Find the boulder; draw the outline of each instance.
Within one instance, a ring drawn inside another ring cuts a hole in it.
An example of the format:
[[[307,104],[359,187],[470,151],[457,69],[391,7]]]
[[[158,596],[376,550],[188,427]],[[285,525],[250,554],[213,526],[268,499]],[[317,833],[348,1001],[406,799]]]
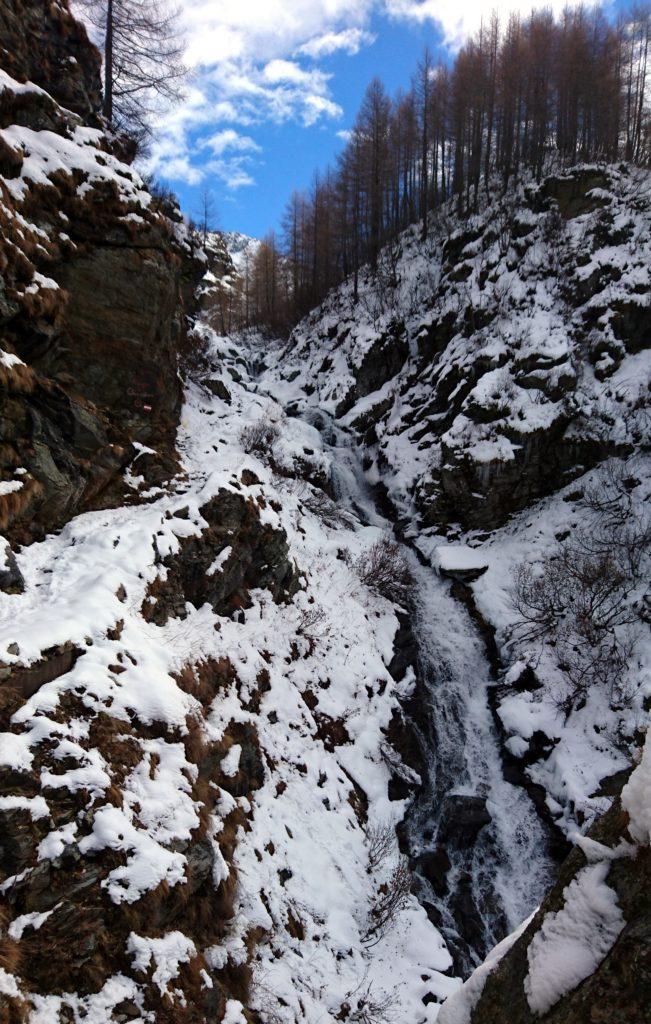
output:
[[[0,589],[6,593],[12,594],[23,593],[25,585],[23,576],[18,566],[14,553],[6,541],[4,543],[4,564],[1,564],[2,554],[0,554]]]
[[[208,602],[218,614],[228,615],[238,612],[249,604],[249,590],[256,588],[268,588],[276,600],[282,600],[294,594],[299,586],[297,570],[289,558],[287,538],[284,531],[270,529],[261,522],[257,505],[251,500],[232,492],[224,490],[199,510],[209,526],[199,537],[188,538],[181,542],[181,552],[164,560],[163,564],[168,570],[164,579],[158,579],[151,585],[143,606],[143,616],[161,626],[172,616],[185,617],[187,601],[199,608]],[[217,569],[216,564],[225,551],[227,555]]]
[[[486,806],[486,799],[475,795],[459,794],[447,794],[442,802],[437,838],[439,845],[450,848],[465,849],[473,846],[482,828],[489,824],[492,820]]]
[[[480,578],[488,569],[488,560],[481,550],[472,548],[466,545],[445,545],[435,548],[434,561],[441,576],[463,583],[473,582]]]

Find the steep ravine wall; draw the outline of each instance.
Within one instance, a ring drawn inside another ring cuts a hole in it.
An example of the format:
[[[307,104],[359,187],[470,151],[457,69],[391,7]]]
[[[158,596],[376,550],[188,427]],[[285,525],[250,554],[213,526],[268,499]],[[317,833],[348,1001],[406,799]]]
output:
[[[206,266],[176,212],[151,196],[135,171],[122,160],[129,143],[104,132],[98,112],[101,92],[99,55],[64,3],[46,3],[41,0],[3,0],[0,10],[0,324],[2,344],[0,440],[0,524],[7,535],[22,542],[58,526],[79,511],[119,499],[121,472],[145,444],[158,453],[141,462],[155,484],[174,470],[173,441],[182,400],[177,361],[187,323],[180,290],[191,296]]]
[[[624,165],[617,167],[575,167],[535,183],[520,183],[509,195],[488,194],[480,214],[463,222],[446,210],[433,220],[429,244],[421,244],[416,228],[403,235],[397,256],[397,285],[390,295],[382,286],[382,275],[362,274],[360,302],[345,283],[299,324],[281,353],[268,357],[267,385],[294,416],[333,415],[346,430],[373,487],[387,491],[382,511],[428,566],[442,571],[442,553],[478,564],[473,576],[461,568],[452,588],[486,643],[485,657],[494,672],[487,699],[501,758],[502,813],[516,817],[520,811],[507,796],[510,784],[528,793],[544,825],[549,852],[557,864],[573,845],[594,821],[597,834],[618,812],[606,810],[621,791],[640,752],[649,711],[648,628],[644,580],[630,571],[630,617],[636,637],[621,678],[584,687],[581,696],[565,700],[567,668],[550,648],[517,642],[515,582],[519,566],[548,566],[574,539],[599,534],[599,508],[612,497],[612,474],[624,480],[617,499],[630,512],[613,543],[624,544],[627,530],[639,529],[643,538],[649,519],[648,413],[650,376],[649,171]],[[421,868],[435,888],[429,913],[445,934],[463,972],[468,940],[485,955],[486,939],[477,926],[477,893],[452,871],[450,853],[465,831],[485,858],[485,793],[470,791],[461,771],[456,779],[460,807],[450,849],[436,843],[445,766],[428,790],[396,778],[396,793],[417,796],[401,829],[403,840],[416,819],[412,850],[424,836]],[[617,862],[612,873],[626,923],[621,941],[597,971],[598,959],[576,993],[549,1012],[552,1021],[602,1019],[643,1020],[648,997],[648,938],[636,895],[646,883],[647,849]],[[427,746],[441,746],[455,772],[455,753],[436,741],[431,702],[448,699],[447,719],[476,709],[480,675],[475,672],[454,695],[436,675],[429,695],[420,682],[391,728],[393,741],[421,777],[427,768]],[[523,997],[522,955],[514,952],[478,1007],[471,1024],[510,1020],[512,995],[516,1021],[539,1019]],[[561,909],[571,877],[586,863],[575,849],[543,907]],[[450,881],[464,922],[460,949],[443,926],[441,907],[450,902]],[[469,1024],[471,1015],[452,999],[445,1024]],[[520,882],[525,890],[531,862],[520,835]],[[542,925],[542,910],[517,944],[521,952]],[[543,896],[531,878],[529,909]],[[414,643],[403,623],[403,646],[414,655]],[[640,996],[628,960],[641,967]],[[476,974],[480,980],[494,961],[490,955]],[[589,905],[593,891],[578,916],[591,922]],[[492,937],[505,934],[503,918]],[[492,870],[505,867],[493,857]]]

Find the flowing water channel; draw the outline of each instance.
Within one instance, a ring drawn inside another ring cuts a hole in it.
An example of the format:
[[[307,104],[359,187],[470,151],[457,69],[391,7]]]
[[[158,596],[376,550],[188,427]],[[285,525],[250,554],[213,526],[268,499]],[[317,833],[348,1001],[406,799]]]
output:
[[[489,687],[494,684],[485,644],[465,605],[453,595],[451,585],[417,557],[415,551],[403,542],[387,514],[386,503],[365,478],[357,439],[320,410],[307,409],[301,415],[319,430],[333,458],[333,487],[338,504],[355,511],[364,523],[395,533],[411,563],[415,586],[408,622],[416,642],[418,686],[409,723],[424,765],[422,787],[406,812],[404,836],[418,881],[419,897],[448,942],[457,970],[467,975],[489,949],[533,912],[546,888],[551,870],[547,831],[526,791],[504,780],[499,742],[489,703]]]

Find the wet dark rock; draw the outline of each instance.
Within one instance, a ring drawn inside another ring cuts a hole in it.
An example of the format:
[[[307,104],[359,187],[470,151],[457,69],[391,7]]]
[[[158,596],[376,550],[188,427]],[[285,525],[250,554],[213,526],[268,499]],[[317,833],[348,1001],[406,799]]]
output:
[[[599,194],[591,195],[592,190],[607,189],[609,182],[607,174],[601,169],[588,167],[564,175],[552,176],[546,179],[540,190],[540,195],[549,200],[553,200],[564,219],[571,219],[578,216],[604,207],[608,202],[607,198]]]
[[[16,558],[11,548],[7,545],[4,554],[4,565],[0,564],[0,589],[6,593],[11,594],[18,594],[23,592],[25,588],[24,579],[17,563]]]
[[[472,876],[467,872],[462,872],[457,880],[449,904],[459,932],[464,938],[470,949],[480,949],[485,948],[486,941],[485,926],[474,898]]]
[[[439,845],[435,850],[426,852],[420,855],[415,862],[415,869],[428,880],[437,896],[442,897],[448,894],[449,889],[447,881],[447,874],[451,866],[451,861],[444,845]]]
[[[61,341],[40,358],[32,358],[33,365],[50,376],[72,375],[81,393],[97,406],[107,408],[112,419],[130,429],[130,437],[143,442],[156,440],[165,424],[171,430],[176,423],[180,404],[180,383],[176,372],[178,289],[178,260],[170,259],[169,247],[161,237],[160,248],[136,248],[98,245],[92,254],[68,261],[55,271],[56,280],[70,294],[65,313]]]
[[[404,323],[395,323],[385,334],[376,340],[364,357],[359,367],[354,367],[355,385],[337,408],[337,416],[343,416],[361,398],[374,393],[401,370],[409,354],[409,348],[404,336]]]
[[[456,848],[466,848],[473,845],[482,828],[491,823],[491,817],[486,807],[486,799],[478,796],[462,794],[448,794],[443,799],[437,838],[440,846]]]
[[[396,682],[402,682],[409,668],[415,665],[418,655],[418,642],[413,631],[411,617],[403,613],[398,613],[399,627],[393,640],[394,654],[387,668]]]
[[[208,602],[218,614],[228,615],[248,605],[250,589],[267,587],[278,601],[291,597],[298,588],[298,573],[289,558],[289,549],[285,533],[262,524],[256,503],[236,493],[223,490],[201,509],[201,515],[209,525],[199,536],[182,540],[180,552],[164,560],[164,565],[169,569],[166,580],[158,580],[151,586],[143,607],[143,616],[161,626],[172,616],[184,617],[186,601],[198,608]],[[217,556],[228,547],[233,550],[220,570],[208,573]]]
[[[230,405],[232,400],[230,393],[221,379],[207,379],[204,384],[212,394]]]
[[[543,686],[535,671],[530,665],[525,666],[516,679],[512,680],[511,686],[517,693],[528,692],[534,692],[542,688]]]
[[[623,930],[595,971],[579,985],[561,997],[544,1016],[545,1024],[638,1024],[648,1020],[651,1003],[651,850],[644,848],[631,858],[626,857],[613,862],[605,883],[614,890],[625,921]],[[527,953],[533,937],[539,932],[546,914],[558,912],[564,904],[564,890],[587,863],[584,853],[575,847],[562,865],[558,879],[528,927],[488,978],[481,996],[472,1014],[472,1024],[536,1024],[541,1018],[530,1010],[524,987],[529,968]],[[617,803],[593,827],[588,834],[594,840],[612,848],[626,835],[627,818]]]
[[[630,777],[633,766],[630,766],[609,776],[602,778],[596,791],[592,796],[599,797],[619,797],[624,786]]]
[[[38,822],[33,820],[30,811],[22,808],[1,808],[0,813],[0,870],[5,877],[20,873],[30,865],[35,856],[38,843],[41,837],[41,830],[38,826]]]
[[[466,584],[471,583],[479,579],[488,570],[488,565],[469,568],[440,568],[440,574],[445,578],[453,580],[457,582]]]

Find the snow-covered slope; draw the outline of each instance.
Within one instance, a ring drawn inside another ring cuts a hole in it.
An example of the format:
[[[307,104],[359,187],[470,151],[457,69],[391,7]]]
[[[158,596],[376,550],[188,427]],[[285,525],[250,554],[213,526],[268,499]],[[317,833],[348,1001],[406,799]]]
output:
[[[24,550],[17,558],[26,584],[24,595],[0,595],[0,628],[5,726],[0,745],[5,784],[0,804],[7,857],[2,885],[6,911],[0,991],[6,1006],[30,1008],[32,1022],[120,1020],[126,1006],[130,1021],[245,1020],[243,1006],[267,1020],[320,1023],[398,1008],[414,1021],[435,1020],[437,1003],[454,988],[450,955],[424,910],[399,879],[404,868],[392,830],[405,805],[386,796],[393,760],[384,734],[399,701],[415,684],[410,670],[397,682],[389,671],[398,623],[395,606],[361,583],[354,562],[381,534],[308,482],[329,476],[331,458],[315,428],[287,417],[274,401],[259,393],[234,345],[199,328],[210,358],[219,369],[206,385],[189,385],[178,440],[183,470],[168,489],[148,489],[134,465],[130,482],[139,504],[77,517],[60,533]],[[386,919],[382,894],[398,901]]]
[[[417,226],[381,258],[378,275],[366,274],[355,303],[352,282],[341,287],[301,323],[266,375],[267,386],[295,414],[316,407],[334,414],[358,434],[370,480],[386,489],[403,531],[430,564],[441,567],[440,550],[457,551],[455,578],[467,581],[465,598],[495,634],[502,665],[491,698],[504,741],[505,769],[528,786],[543,812],[567,835],[605,809],[639,741],[651,692],[644,553],[648,549],[651,473],[647,455],[651,326],[651,175],[628,168],[581,167],[485,201],[481,214],[462,222],[444,211],[432,222],[428,243],[422,244]],[[601,570],[626,579],[610,636],[620,660],[591,640],[605,671],[574,665],[578,645],[589,644],[572,618],[583,584],[564,597],[569,611],[564,623],[557,617],[545,636],[523,627],[522,595],[537,579],[587,580],[589,558],[600,560]],[[636,566],[613,568],[624,547]],[[467,577],[468,544],[480,569]]]
[[[407,516],[417,530],[500,526],[509,514],[565,484],[605,456],[642,442],[647,424],[638,407],[648,408],[651,238],[651,180],[647,170],[580,167],[565,174],[485,199],[483,212],[464,221],[443,210],[432,222],[428,243],[421,243],[418,225],[382,255],[378,273],[363,276],[355,303],[352,281],[338,289],[297,327],[282,360],[279,377],[293,384],[285,393],[307,391],[311,401],[358,428],[399,512]]]
[[[219,232],[222,241],[234,264],[236,269],[239,273],[243,272],[247,261],[252,261],[260,246],[260,240],[238,232]]]

